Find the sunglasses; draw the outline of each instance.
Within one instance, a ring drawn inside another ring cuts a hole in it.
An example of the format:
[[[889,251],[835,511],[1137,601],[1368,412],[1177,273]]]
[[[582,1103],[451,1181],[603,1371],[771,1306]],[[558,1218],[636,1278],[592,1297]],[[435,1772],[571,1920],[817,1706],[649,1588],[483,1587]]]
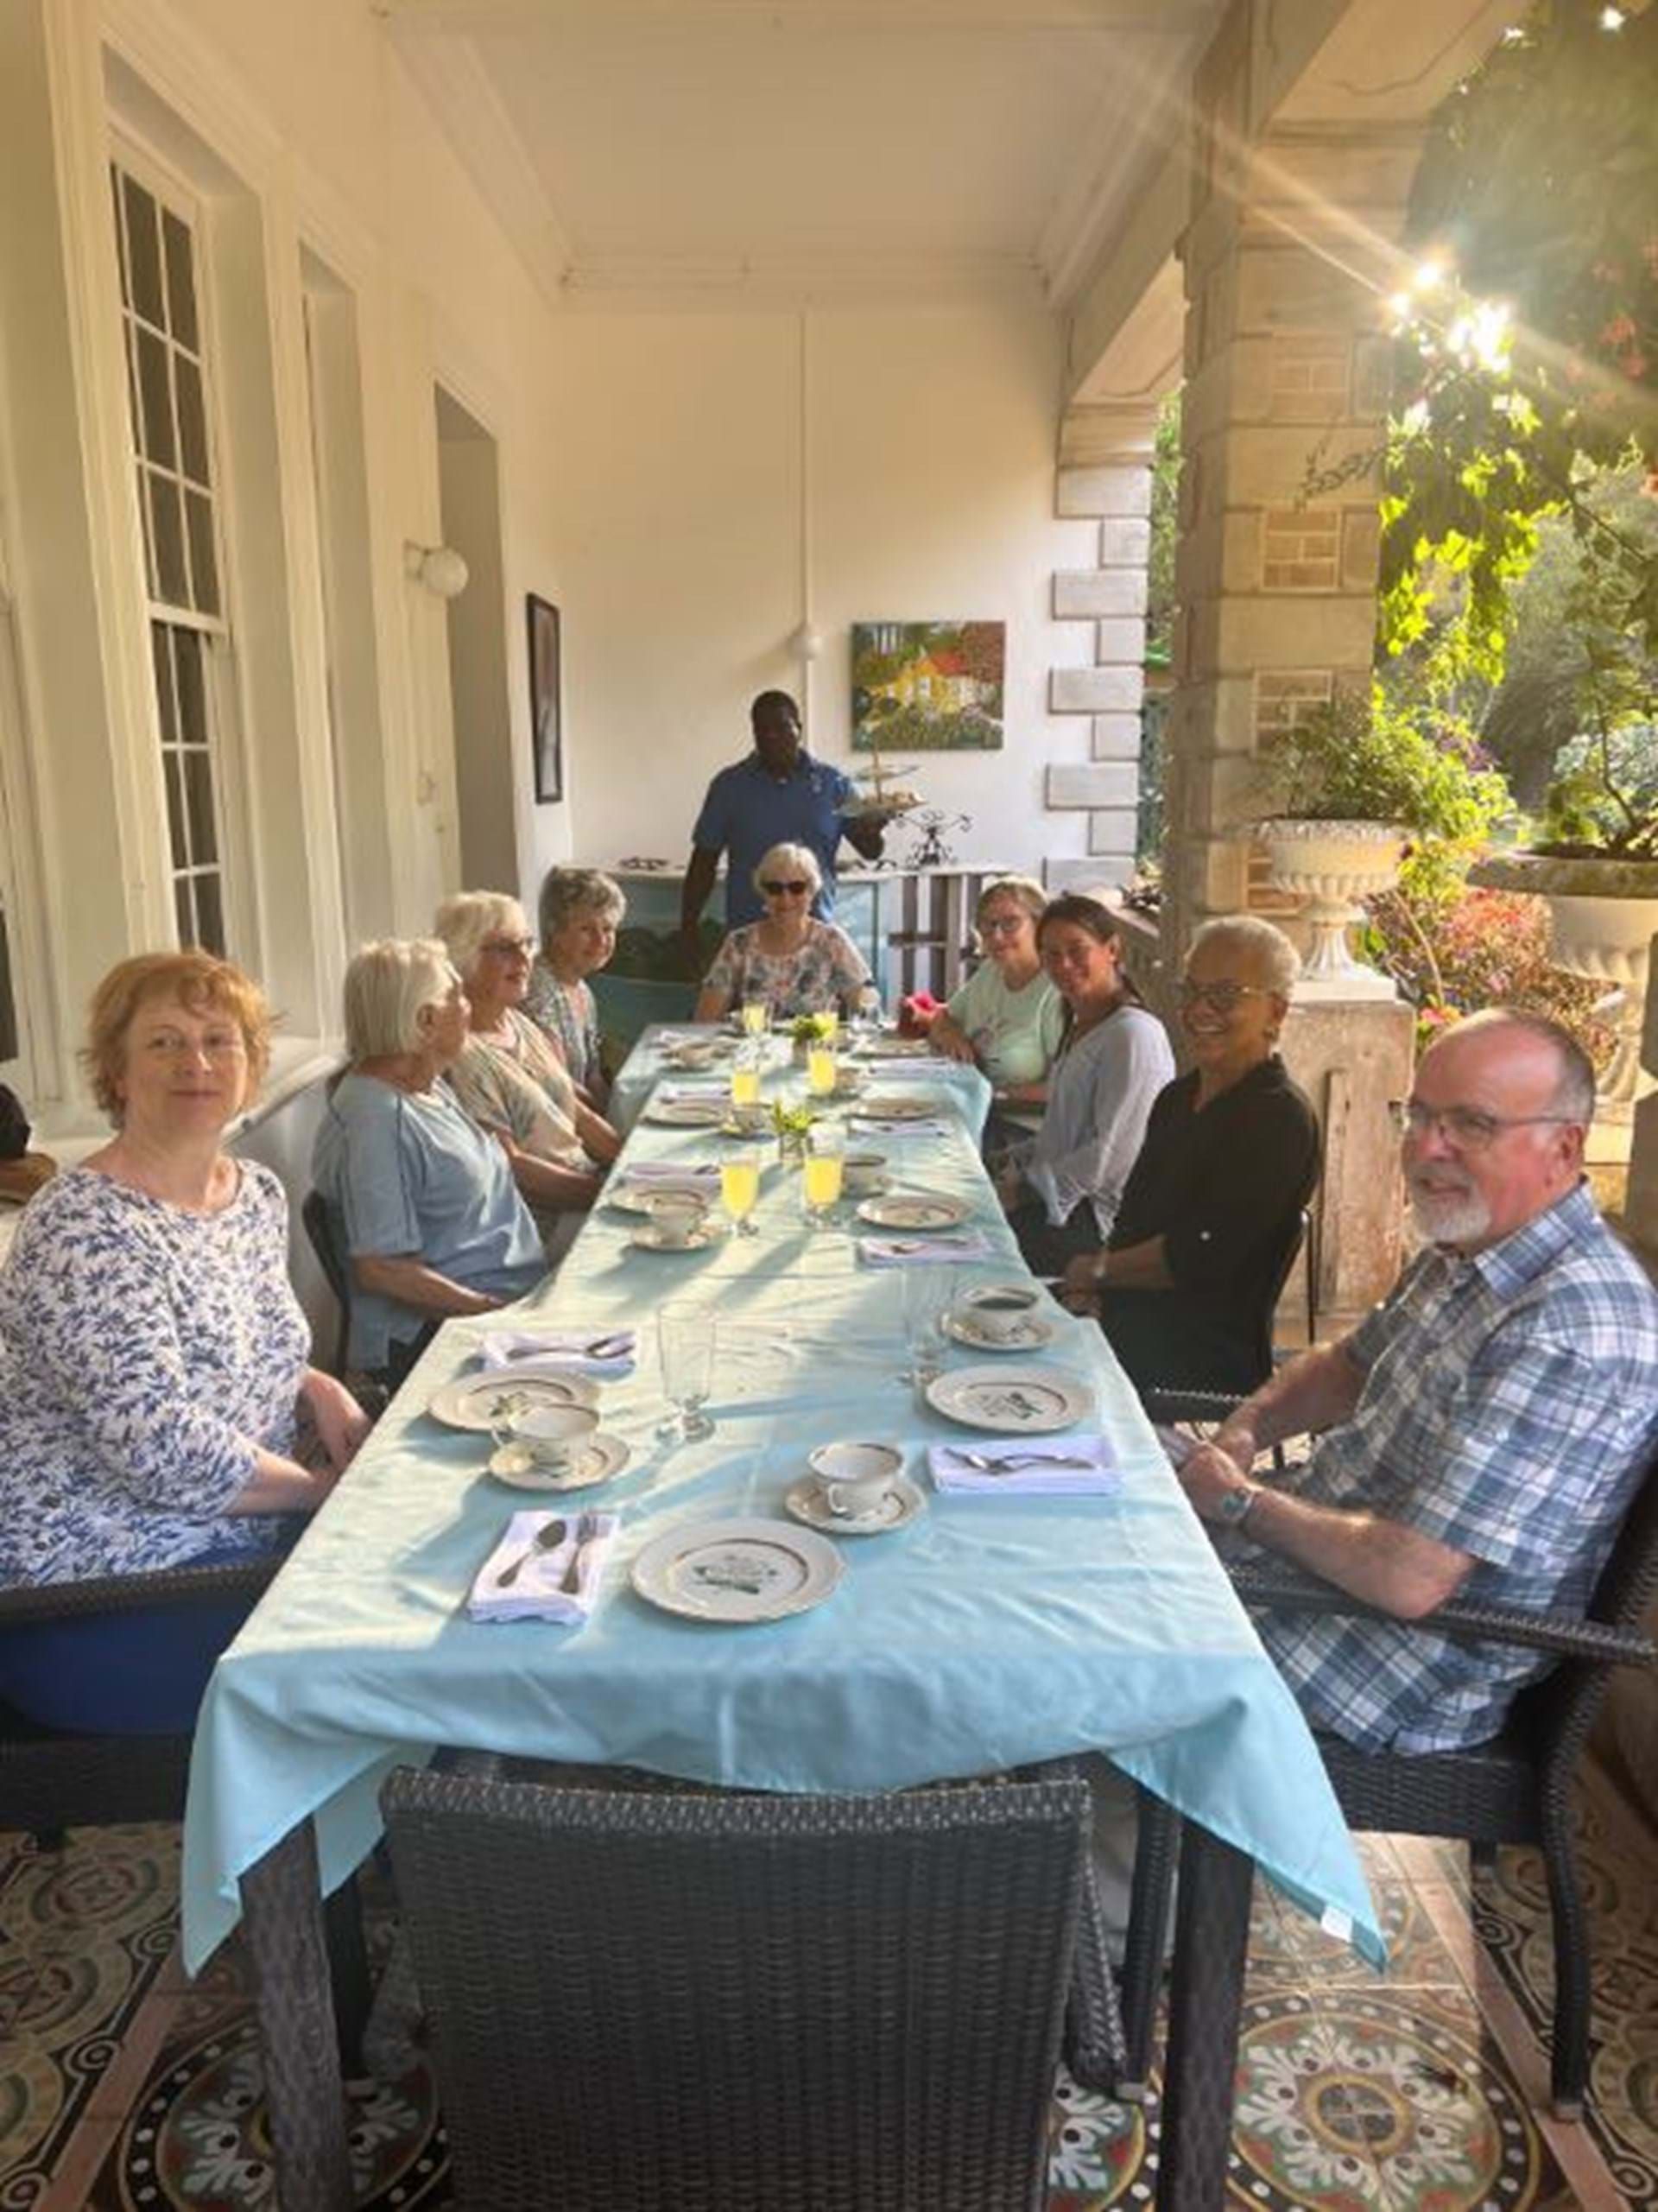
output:
[[[763,881],[761,887],[764,894],[774,897],[786,894],[797,897],[805,895],[812,886],[804,879],[780,880],[768,879]]]

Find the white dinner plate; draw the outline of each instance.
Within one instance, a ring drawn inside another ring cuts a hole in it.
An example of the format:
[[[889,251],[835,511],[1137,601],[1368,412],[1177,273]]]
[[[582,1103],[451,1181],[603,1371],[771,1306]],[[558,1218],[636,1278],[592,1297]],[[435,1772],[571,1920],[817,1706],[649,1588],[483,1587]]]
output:
[[[1005,1338],[994,1337],[974,1322],[969,1312],[951,1311],[945,1318],[946,1331],[954,1341],[971,1349],[1002,1353],[1034,1351],[1050,1343],[1054,1334],[1054,1322],[1038,1313],[1033,1313],[1020,1322],[1016,1329]]]
[[[949,1195],[901,1191],[864,1198],[856,1209],[857,1219],[883,1228],[909,1231],[935,1230],[952,1227],[966,1220],[971,1209],[965,1201]]]
[[[632,1563],[631,1581],[640,1596],[668,1611],[706,1622],[738,1624],[773,1620],[810,1609],[831,1595],[845,1572],[842,1555],[822,1536],[777,1519],[756,1518],[709,1521],[668,1531],[645,1547]]]
[[[718,1126],[728,1111],[728,1100],[712,1093],[707,1099],[655,1100],[646,1108],[642,1119],[652,1125],[677,1127],[710,1128]]]
[[[546,1407],[595,1406],[600,1395],[596,1380],[556,1362],[524,1360],[503,1368],[470,1373],[443,1385],[428,1402],[429,1415],[449,1426],[476,1432],[488,1432],[492,1425],[493,1410],[498,1400],[510,1394],[528,1405]]]
[[[892,1121],[915,1120],[937,1118],[940,1110],[940,1101],[936,1098],[925,1098],[912,1094],[869,1093],[857,1111],[855,1118]]]
[[[664,1224],[648,1219],[630,1233],[629,1243],[640,1250],[667,1253],[690,1253],[702,1251],[724,1239],[728,1232],[725,1217],[708,1214],[685,1239],[671,1238]]]
[[[642,1216],[649,1214],[654,1200],[665,1195],[693,1200],[707,1207],[718,1197],[718,1187],[712,1179],[688,1177],[682,1184],[665,1179],[642,1183],[623,1182],[619,1187],[606,1192],[606,1204],[615,1210]]]
[[[593,1433],[580,1444],[564,1472],[554,1472],[535,1466],[522,1444],[509,1444],[496,1449],[487,1464],[490,1475],[513,1487],[531,1492],[566,1492],[593,1486],[621,1471],[630,1456],[630,1446],[621,1437],[601,1431]]]
[[[965,1425],[1009,1435],[1045,1433],[1068,1428],[1093,1411],[1094,1398],[1087,1385],[1061,1369],[1035,1365],[1016,1368],[998,1365],[944,1370],[925,1386],[926,1401],[939,1413]]]
[[[854,1517],[838,1515],[832,1510],[815,1475],[803,1478],[790,1488],[784,1500],[787,1511],[804,1525],[824,1533],[845,1537],[881,1535],[908,1526],[926,1507],[922,1492],[906,1478],[895,1475],[880,1505],[873,1512]]]
[[[925,1058],[931,1053],[931,1046],[926,1039],[914,1039],[892,1036],[880,1036],[870,1040],[856,1049],[872,1061],[893,1061]]]

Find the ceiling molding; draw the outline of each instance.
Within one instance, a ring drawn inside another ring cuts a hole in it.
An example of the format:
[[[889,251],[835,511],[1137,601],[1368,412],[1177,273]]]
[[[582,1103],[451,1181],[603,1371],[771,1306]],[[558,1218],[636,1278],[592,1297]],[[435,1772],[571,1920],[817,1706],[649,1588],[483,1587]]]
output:
[[[478,35],[488,32],[540,31],[564,26],[656,28],[680,31],[696,24],[744,24],[778,30],[895,29],[946,32],[971,29],[1021,35],[1049,29],[1193,35],[1212,23],[1214,0],[904,0],[900,24],[891,0],[373,0],[374,11],[401,34]]]
[[[487,69],[469,39],[447,35],[405,39],[394,22],[392,40],[400,58],[452,148],[550,307],[563,305],[563,288],[574,255],[571,243]]]
[[[1046,307],[1041,273],[1032,260],[1015,255],[968,252],[850,250],[778,254],[595,254],[580,257],[566,270],[562,294],[567,308],[610,311],[897,304],[915,306],[996,303],[1028,309]]]

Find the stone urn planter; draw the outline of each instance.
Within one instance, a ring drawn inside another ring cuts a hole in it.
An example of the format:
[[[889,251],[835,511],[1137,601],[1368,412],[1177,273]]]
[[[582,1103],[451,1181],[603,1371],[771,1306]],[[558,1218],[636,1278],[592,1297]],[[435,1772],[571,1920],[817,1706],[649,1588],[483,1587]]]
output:
[[[1489,857],[1471,871],[1470,881],[1482,887],[1542,897],[1550,909],[1552,951],[1558,966],[1610,987],[1604,1011],[1615,1028],[1617,1045],[1598,1094],[1598,1119],[1615,1124],[1630,1124],[1638,1095],[1652,1086],[1641,1074],[1640,1052],[1652,937],[1658,932],[1658,860],[1630,860],[1602,856],[1558,858],[1542,854],[1518,853]]]
[[[1364,919],[1362,901],[1390,887],[1397,880],[1404,839],[1396,825],[1371,821],[1276,817],[1258,822],[1256,833],[1268,853],[1273,885],[1303,898],[1313,938],[1298,989],[1305,997],[1391,999],[1396,995],[1391,978],[1353,958],[1346,935],[1350,926]]]

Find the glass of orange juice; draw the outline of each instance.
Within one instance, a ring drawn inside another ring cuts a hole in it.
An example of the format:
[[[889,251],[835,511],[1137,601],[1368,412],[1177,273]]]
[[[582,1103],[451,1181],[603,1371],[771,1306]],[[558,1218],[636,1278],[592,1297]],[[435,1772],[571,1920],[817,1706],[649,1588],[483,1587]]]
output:
[[[736,1107],[751,1106],[759,1103],[761,1090],[761,1065],[757,1051],[751,1049],[739,1050],[731,1069],[730,1082],[731,1103]]]
[[[814,1229],[832,1226],[833,1210],[842,1195],[845,1147],[845,1131],[837,1125],[815,1124],[807,1132],[803,1159],[803,1195],[807,1222]]]
[[[816,1017],[819,1026],[819,1034],[822,1042],[832,1048],[837,1040],[840,1024],[840,1014],[838,1007],[831,1007],[819,1012]]]
[[[741,1005],[741,1019],[743,1030],[747,1036],[756,1039],[764,1036],[769,1030],[771,1020],[771,1009],[769,1002],[762,998],[746,998]]]
[[[807,1055],[807,1081],[809,1092],[815,1097],[832,1096],[837,1082],[837,1056],[832,1046],[821,1042],[814,1042],[809,1047]]]
[[[756,1150],[745,1148],[722,1159],[720,1173],[722,1202],[738,1237],[752,1237],[758,1233],[751,1216],[758,1199],[760,1186],[760,1155]]]

